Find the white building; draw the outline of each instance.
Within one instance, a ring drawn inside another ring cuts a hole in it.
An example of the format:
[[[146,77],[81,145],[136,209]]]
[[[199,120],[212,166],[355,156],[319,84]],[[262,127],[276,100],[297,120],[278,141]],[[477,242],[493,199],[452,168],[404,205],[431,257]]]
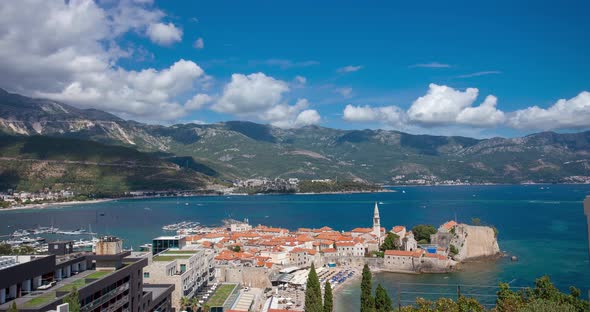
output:
[[[188,249],[176,250],[170,249],[153,256],[149,258],[148,264],[143,271],[143,278],[145,283],[156,284],[174,284],[175,288],[172,294],[172,306],[178,311],[180,311],[180,298],[185,297],[191,298],[198,292],[214,280],[214,255],[213,251],[202,249]]]

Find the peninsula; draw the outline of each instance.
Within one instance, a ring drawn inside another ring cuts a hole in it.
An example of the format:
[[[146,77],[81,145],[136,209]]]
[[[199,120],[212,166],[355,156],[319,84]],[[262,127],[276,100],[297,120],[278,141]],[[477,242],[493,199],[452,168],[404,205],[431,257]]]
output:
[[[326,226],[317,229],[300,228],[295,231],[262,225],[253,226],[247,221],[227,220],[222,227],[204,227],[185,222],[164,227],[175,231],[175,236],[166,236],[155,238],[151,247],[155,254],[163,242],[171,243],[181,249],[202,248],[214,253],[213,263],[217,271],[216,277],[218,282],[243,284],[256,289],[270,289],[277,286],[280,291],[279,297],[293,299],[284,301],[298,308],[303,306],[305,284],[312,263],[316,268],[322,285],[329,281],[337,292],[341,290],[343,284],[358,277],[363,266],[367,264],[375,271],[383,271],[407,273],[441,273],[453,271],[462,262],[489,257],[494,258],[500,254],[495,229],[485,226],[473,226],[450,221],[443,224],[438,228],[422,225],[409,230],[403,225],[394,226],[390,231],[382,227],[378,204],[375,202],[370,227],[352,229],[348,231],[338,231]],[[278,309],[286,308],[285,304],[279,303],[271,294],[264,306],[273,306]]]

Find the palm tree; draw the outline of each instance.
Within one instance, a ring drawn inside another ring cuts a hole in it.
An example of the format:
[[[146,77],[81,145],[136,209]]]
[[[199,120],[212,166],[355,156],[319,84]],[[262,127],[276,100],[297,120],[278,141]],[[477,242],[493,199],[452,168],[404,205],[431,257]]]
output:
[[[184,311],[191,305],[191,300],[187,297],[183,296],[182,298],[181,296],[180,302],[181,310]]]
[[[199,303],[197,298],[193,298],[190,303],[191,308],[192,312],[197,312],[200,307],[200,303]]]

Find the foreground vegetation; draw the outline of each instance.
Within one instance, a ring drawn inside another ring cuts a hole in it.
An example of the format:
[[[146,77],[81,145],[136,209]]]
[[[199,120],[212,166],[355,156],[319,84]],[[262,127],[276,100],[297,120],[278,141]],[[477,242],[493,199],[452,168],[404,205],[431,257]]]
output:
[[[534,288],[525,288],[514,292],[507,283],[500,283],[495,305],[492,309],[487,309],[477,299],[461,296],[456,300],[448,298],[440,298],[435,301],[428,300],[423,298],[417,298],[414,305],[401,307],[401,309],[393,309],[391,300],[380,284],[377,288],[375,297],[372,296],[371,273],[367,265],[364,266],[361,285],[361,312],[387,312],[391,311],[406,312],[523,312],[585,312],[590,311],[590,305],[587,301],[582,299],[580,290],[572,286],[569,290],[569,294],[560,292],[552,283],[547,275],[536,280]]]
[[[33,247],[25,245],[12,247],[11,245],[4,243],[0,243],[0,256],[13,255],[31,255],[36,253],[35,249]]]

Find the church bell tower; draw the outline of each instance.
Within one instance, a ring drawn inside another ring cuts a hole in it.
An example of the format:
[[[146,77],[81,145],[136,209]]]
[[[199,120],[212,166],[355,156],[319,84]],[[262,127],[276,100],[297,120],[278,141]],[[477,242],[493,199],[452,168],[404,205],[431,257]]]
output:
[[[379,211],[378,204],[379,203],[375,202],[374,210],[373,225],[373,232],[380,240],[381,232],[380,220]]]

